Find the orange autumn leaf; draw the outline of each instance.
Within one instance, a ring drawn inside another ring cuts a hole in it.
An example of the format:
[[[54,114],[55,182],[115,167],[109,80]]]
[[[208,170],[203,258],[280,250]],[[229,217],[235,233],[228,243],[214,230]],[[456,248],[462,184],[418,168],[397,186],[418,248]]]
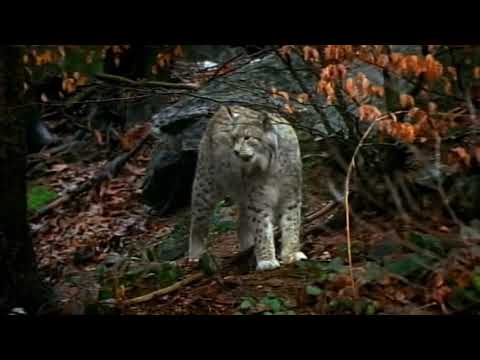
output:
[[[287,92],[283,91],[278,91],[277,94],[283,97],[284,99],[285,97],[285,100],[289,101],[289,94]]]
[[[303,93],[297,96],[297,101],[301,103],[306,103],[309,99],[309,95],[305,93]]]
[[[400,94],[400,103],[401,107],[405,109],[407,108],[411,108],[415,106],[415,102],[414,98],[410,95],[406,94],[402,94],[401,96]]]
[[[480,79],[480,66],[476,66],[473,70],[473,75],[475,79]]]
[[[305,62],[306,61],[313,61],[318,62],[320,58],[320,56],[318,50],[314,48],[309,46],[305,46],[303,49],[303,54]]]
[[[459,160],[460,160],[464,163],[463,164],[469,167],[471,162],[471,157],[469,153],[467,152],[465,148],[461,147],[457,147],[452,149],[451,148],[451,152],[457,156]]]
[[[384,97],[385,93],[384,87],[380,86],[378,86],[372,85],[371,87],[370,85],[369,92],[370,94],[375,96]]]
[[[359,107],[359,114],[360,120],[365,121],[373,121],[377,119],[377,118],[381,116],[381,113],[379,109],[372,105],[363,105]]]
[[[292,51],[292,47],[289,45],[284,45],[286,46],[282,46],[278,51],[282,58],[285,58],[290,55],[291,51]]]
[[[362,80],[361,84],[362,90],[365,94],[367,92],[370,84],[370,82],[365,76]]]
[[[173,52],[175,57],[182,57],[184,56],[183,49],[181,45],[177,45],[174,50],[174,52]]]
[[[345,86],[345,90],[350,97],[352,97],[356,96],[357,92],[357,88],[355,86],[354,81],[352,78],[348,78],[346,81]]]
[[[294,109],[292,108],[290,104],[285,104],[284,107],[285,111],[290,114],[293,114],[294,113]]]

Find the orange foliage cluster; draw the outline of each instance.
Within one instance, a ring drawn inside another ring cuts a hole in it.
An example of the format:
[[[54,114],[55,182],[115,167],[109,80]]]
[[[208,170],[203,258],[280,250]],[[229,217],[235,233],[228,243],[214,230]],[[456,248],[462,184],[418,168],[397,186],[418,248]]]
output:
[[[417,107],[415,98],[408,94],[401,94],[398,100],[401,107],[407,113],[402,121],[398,121],[395,115],[387,116],[374,106],[369,104],[371,97],[385,97],[385,89],[381,86],[371,84],[368,78],[363,73],[359,73],[352,77],[347,76],[347,67],[356,59],[374,65],[403,77],[422,77],[426,82],[423,88],[427,89],[434,82],[441,84],[446,95],[451,95],[453,86],[451,81],[457,80],[458,73],[454,67],[445,67],[431,54],[424,56],[392,52],[384,45],[328,45],[324,46],[310,45],[301,45],[297,46],[284,46],[279,50],[282,55],[290,54],[295,47],[306,61],[311,63],[318,68],[319,79],[315,89],[316,93],[321,94],[327,99],[327,105],[335,102],[340,89],[346,94],[348,99],[359,105],[359,116],[361,120],[369,122],[378,121],[378,129],[383,134],[408,143],[422,142],[446,135],[449,129],[458,126],[455,120],[458,116],[453,113],[443,114],[438,113],[438,105],[430,101],[425,90],[420,91],[419,97],[425,104],[423,110]],[[473,78],[480,78],[480,67],[473,67]],[[433,53],[439,45],[429,45],[428,50]],[[278,91],[277,95],[287,97]],[[468,158],[464,156],[463,161]],[[379,120],[382,116],[386,117]]]
[[[454,113],[442,115],[435,112],[436,104],[429,102],[429,107],[432,111],[428,112],[415,107],[409,110],[406,114],[403,122],[399,122],[395,114],[391,114],[383,119],[379,120],[383,114],[375,106],[369,105],[362,105],[359,109],[359,116],[362,121],[372,122],[378,120],[378,130],[383,134],[408,143],[420,142],[422,143],[428,140],[432,140],[439,136],[445,136],[450,129],[458,126],[456,119],[459,115]]]
[[[273,98],[280,97],[284,98],[286,102],[283,108],[285,112],[290,114],[294,113],[294,109],[291,104],[291,99],[293,99],[298,102],[298,103],[303,104],[307,103],[310,99],[309,95],[305,93],[296,94],[289,94],[288,92],[284,91],[277,90],[274,86],[271,90],[272,96]]]
[[[152,67],[152,74],[156,74],[158,73],[160,69],[162,69],[170,67],[175,60],[184,56],[184,53],[182,48],[180,45],[176,45],[173,49],[157,54],[156,62]]]
[[[56,52],[49,49],[45,50],[41,52],[34,48],[31,49],[30,52],[23,55],[23,63],[26,65],[33,65],[40,66],[48,64],[52,64],[57,63],[61,61],[65,58],[65,51],[63,46],[59,46]]]
[[[78,86],[82,86],[87,84],[89,79],[86,75],[80,74],[79,72],[75,72],[70,76],[68,73],[64,72],[63,75],[62,90],[66,92],[67,93],[72,93],[76,90]]]

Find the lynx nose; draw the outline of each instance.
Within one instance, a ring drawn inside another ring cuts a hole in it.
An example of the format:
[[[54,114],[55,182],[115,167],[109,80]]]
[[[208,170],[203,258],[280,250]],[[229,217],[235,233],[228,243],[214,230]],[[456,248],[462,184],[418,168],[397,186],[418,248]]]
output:
[[[238,150],[234,150],[235,155],[241,159],[241,160],[245,161],[249,161],[253,156],[253,154],[249,154],[243,153]]]

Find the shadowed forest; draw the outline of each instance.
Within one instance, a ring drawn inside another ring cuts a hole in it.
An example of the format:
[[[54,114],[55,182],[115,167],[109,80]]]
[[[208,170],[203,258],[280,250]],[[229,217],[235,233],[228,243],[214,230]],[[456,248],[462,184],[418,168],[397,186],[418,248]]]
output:
[[[193,315],[425,315],[479,314],[480,306],[480,45],[193,45],[14,45],[0,47],[0,314]],[[210,119],[223,106],[237,105],[282,116],[294,129],[300,143],[303,172],[301,244],[307,259],[268,271],[255,271],[254,250],[240,251],[237,235],[238,206],[228,198],[218,203],[210,220],[208,252],[197,262],[187,260],[190,231],[192,186],[196,169],[199,143]]]

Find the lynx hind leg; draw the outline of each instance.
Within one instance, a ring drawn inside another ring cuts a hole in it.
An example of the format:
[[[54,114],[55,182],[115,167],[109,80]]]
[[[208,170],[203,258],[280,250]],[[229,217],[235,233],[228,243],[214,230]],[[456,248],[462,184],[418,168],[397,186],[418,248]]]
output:
[[[238,234],[239,243],[240,247],[240,251],[245,251],[254,246],[254,229],[252,223],[249,219],[246,209],[240,207],[240,212],[238,228],[237,234]]]
[[[283,264],[288,264],[307,259],[307,257],[301,250],[300,236],[301,216],[301,205],[299,203],[286,206],[280,218],[281,236],[281,252],[280,257]]]
[[[206,252],[207,246],[207,242],[210,219],[217,201],[218,197],[215,187],[212,173],[208,171],[203,171],[199,168],[194,181],[192,195],[191,218],[188,258],[193,259],[198,259]]]

